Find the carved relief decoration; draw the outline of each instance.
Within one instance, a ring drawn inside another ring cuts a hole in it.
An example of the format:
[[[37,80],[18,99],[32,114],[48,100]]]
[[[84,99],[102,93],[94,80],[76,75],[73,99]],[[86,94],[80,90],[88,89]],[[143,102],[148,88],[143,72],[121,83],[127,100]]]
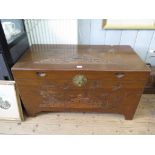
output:
[[[90,53],[88,50],[86,54],[82,53],[81,55],[76,53],[76,51],[72,53],[71,51],[68,55],[68,52],[65,56],[65,53],[60,55],[59,53],[51,53],[50,58],[49,56],[47,57],[44,55],[42,56],[40,60],[36,60],[35,59],[34,64],[120,64],[121,59],[122,61],[120,54],[119,56],[114,48],[112,48],[105,52],[100,52],[93,54],[90,50]],[[112,56],[116,58],[114,59],[112,59]]]
[[[115,108],[119,106],[122,102],[123,96],[123,92],[121,88],[123,87],[117,85],[115,89],[114,88],[106,90],[105,88],[101,88],[101,86],[97,84],[101,83],[98,81],[92,81],[93,85],[92,89],[73,89],[73,87],[71,84],[63,86],[63,85],[56,83],[52,83],[45,85],[41,86],[40,90],[40,94],[42,98],[42,104],[40,104],[40,107],[52,107],[63,106],[68,107],[76,105],[77,107],[77,105],[85,107],[89,106],[99,108]],[[96,89],[100,89],[101,90],[96,90]]]

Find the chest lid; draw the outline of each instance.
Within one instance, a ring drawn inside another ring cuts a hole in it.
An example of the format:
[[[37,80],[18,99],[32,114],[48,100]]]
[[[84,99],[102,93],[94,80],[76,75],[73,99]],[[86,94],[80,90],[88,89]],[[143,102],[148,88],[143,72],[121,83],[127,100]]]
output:
[[[38,44],[40,45],[32,45],[25,53],[17,62],[13,67],[12,70],[67,70],[79,70],[102,71],[145,71],[149,72],[149,69],[141,59],[134,51],[130,46],[124,45],[117,45],[113,46],[105,45],[42,45]]]

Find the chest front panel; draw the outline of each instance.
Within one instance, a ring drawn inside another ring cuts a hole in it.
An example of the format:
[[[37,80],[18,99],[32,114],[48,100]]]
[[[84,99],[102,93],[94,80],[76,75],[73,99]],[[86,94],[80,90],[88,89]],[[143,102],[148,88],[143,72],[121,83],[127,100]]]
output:
[[[146,76],[142,74],[138,74],[124,73],[118,74],[121,72],[112,72],[108,73],[100,72],[66,72],[38,71],[28,72],[27,70],[26,77],[27,78],[20,78],[16,79],[16,81],[24,103],[27,108],[35,107],[35,110],[42,111],[48,109],[58,108],[65,109],[81,109],[85,110],[92,109],[98,109],[110,111],[120,111],[126,102],[127,96],[129,92],[132,92],[133,98],[139,99],[143,89],[144,85],[144,77],[139,80],[140,76]],[[120,77],[121,74],[125,76]],[[29,78],[27,76],[31,75]]]

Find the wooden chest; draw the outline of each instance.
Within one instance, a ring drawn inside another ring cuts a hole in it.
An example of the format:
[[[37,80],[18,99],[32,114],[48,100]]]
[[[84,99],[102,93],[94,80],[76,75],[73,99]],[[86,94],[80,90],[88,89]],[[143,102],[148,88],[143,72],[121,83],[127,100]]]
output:
[[[149,76],[150,70],[133,50],[130,46],[84,45],[33,45],[20,59],[12,68],[13,75],[20,93],[24,106],[29,116],[33,116],[42,111],[70,111],[93,112],[103,112],[123,114],[126,119],[132,119],[136,110],[138,104],[143,91],[144,86]]]

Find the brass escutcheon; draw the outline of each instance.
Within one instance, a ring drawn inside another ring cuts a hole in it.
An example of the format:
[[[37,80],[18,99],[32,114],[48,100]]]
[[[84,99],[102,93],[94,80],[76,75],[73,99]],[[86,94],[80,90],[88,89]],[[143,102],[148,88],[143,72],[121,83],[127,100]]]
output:
[[[78,87],[80,87],[84,86],[87,82],[87,78],[83,75],[78,75],[74,76],[73,80],[73,84]]]

